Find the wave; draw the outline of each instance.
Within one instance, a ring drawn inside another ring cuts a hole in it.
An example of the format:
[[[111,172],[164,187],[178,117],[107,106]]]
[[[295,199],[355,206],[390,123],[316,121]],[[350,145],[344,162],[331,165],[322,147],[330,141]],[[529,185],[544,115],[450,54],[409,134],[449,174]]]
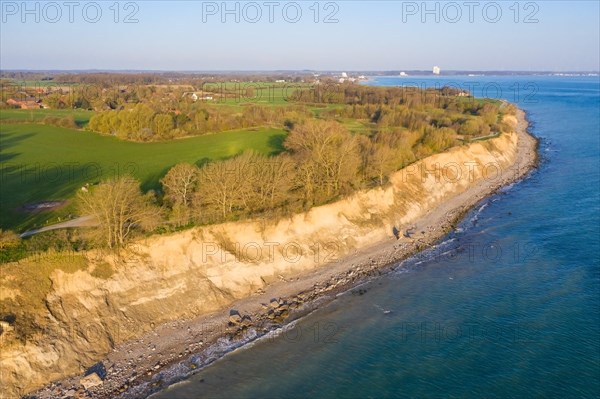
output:
[[[395,270],[390,275],[396,276],[407,273],[421,265],[429,262],[443,256],[447,256],[453,253],[458,247],[458,238],[448,235],[446,239],[436,244],[431,246],[425,250],[414,255],[400,262]]]
[[[469,221],[473,226],[476,225],[479,219],[480,214],[482,213],[484,209],[488,207],[489,203],[490,202],[486,202],[476,210],[474,214],[469,220]]]

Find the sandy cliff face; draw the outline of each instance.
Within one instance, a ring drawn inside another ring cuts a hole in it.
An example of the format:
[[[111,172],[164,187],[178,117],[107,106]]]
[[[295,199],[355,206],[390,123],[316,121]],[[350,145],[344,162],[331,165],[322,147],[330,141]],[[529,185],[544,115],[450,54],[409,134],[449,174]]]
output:
[[[195,316],[225,307],[234,300],[252,294],[270,282],[314,269],[392,236],[394,226],[402,232],[420,217],[484,179],[492,179],[507,172],[516,158],[518,135],[510,133],[485,141],[455,148],[445,153],[431,156],[394,174],[388,186],[358,193],[349,198],[277,222],[261,220],[222,224],[149,239],[136,243],[133,254],[123,261],[114,264],[115,273],[108,279],[94,278],[90,273],[81,271],[70,274],[58,271],[52,275],[52,291],[47,298],[49,327],[45,337],[39,342],[6,346],[0,352],[0,369],[3,389],[0,398],[11,398],[32,390],[52,380],[79,372],[105,356],[116,344],[136,337],[163,322]]]

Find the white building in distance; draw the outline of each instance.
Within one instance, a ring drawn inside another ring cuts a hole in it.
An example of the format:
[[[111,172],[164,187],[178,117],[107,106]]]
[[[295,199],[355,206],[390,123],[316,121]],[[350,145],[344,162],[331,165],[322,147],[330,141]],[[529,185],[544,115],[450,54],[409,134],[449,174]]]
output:
[[[434,66],[432,70],[433,74],[435,75],[439,75],[441,71],[440,67],[436,66]]]

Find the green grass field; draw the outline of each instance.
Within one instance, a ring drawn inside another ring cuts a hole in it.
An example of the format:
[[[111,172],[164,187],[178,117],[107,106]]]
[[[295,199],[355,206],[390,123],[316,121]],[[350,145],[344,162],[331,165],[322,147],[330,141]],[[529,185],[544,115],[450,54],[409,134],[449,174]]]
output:
[[[41,122],[46,117],[58,117],[62,118],[72,116],[77,124],[77,125],[82,126],[86,125],[94,113],[94,111],[83,110],[79,109],[74,110],[54,109],[37,109],[33,110],[11,109],[0,109],[0,122],[4,123],[7,122],[17,122],[21,123],[28,122]]]
[[[296,90],[311,90],[312,87],[306,83],[294,83],[290,82],[286,83],[264,82],[223,82],[214,84],[208,83],[204,86],[206,90],[211,90],[216,92],[215,101],[207,101],[207,103],[236,105],[234,104],[247,104],[251,103],[265,105],[269,104],[274,106],[283,105],[289,105],[293,102],[288,101]],[[223,93],[228,96],[222,97]]]
[[[37,124],[1,124],[0,130],[0,227],[19,231],[52,222],[73,212],[74,208],[70,205],[51,212],[29,213],[20,209],[23,205],[48,200],[71,199],[84,184],[97,182],[105,178],[118,174],[130,173],[140,180],[144,190],[158,188],[160,179],[170,167],[179,162],[201,163],[206,161],[231,157],[247,149],[252,149],[265,154],[274,154],[282,151],[282,144],[286,134],[284,130],[262,128],[233,131],[165,142],[143,143],[128,142],[90,132]]]

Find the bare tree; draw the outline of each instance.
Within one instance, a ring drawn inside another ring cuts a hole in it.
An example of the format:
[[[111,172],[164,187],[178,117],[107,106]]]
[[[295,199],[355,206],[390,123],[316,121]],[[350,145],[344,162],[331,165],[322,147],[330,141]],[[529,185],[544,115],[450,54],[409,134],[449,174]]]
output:
[[[294,160],[288,155],[281,155],[269,158],[261,155],[257,160],[255,170],[256,182],[253,186],[258,196],[258,203],[262,209],[274,209],[289,198],[289,192],[295,177]]]
[[[195,197],[196,208],[201,208],[206,209],[211,213],[213,212],[223,218],[226,218],[228,214],[232,212],[234,204],[235,192],[238,188],[238,183],[235,170],[236,166],[232,159],[220,162],[208,163],[200,169],[198,191]]]
[[[294,172],[294,162],[289,156],[285,155],[273,157],[268,157],[252,151],[248,151],[238,156],[224,161],[207,164],[200,170],[195,205],[196,210],[201,209],[207,212],[205,219],[212,214],[218,214],[217,219],[225,219],[235,216],[247,215],[275,208],[280,205],[288,198]]]
[[[395,166],[397,162],[397,153],[385,144],[371,143],[368,149],[366,156],[367,161],[366,168],[367,175],[376,177],[380,186],[384,183],[388,174],[395,170]]]
[[[84,215],[91,215],[96,219],[99,225],[92,236],[110,248],[116,249],[124,247],[131,238],[135,230],[152,230],[161,217],[159,208],[151,203],[149,195],[143,195],[140,190],[138,181],[129,176],[123,176],[111,179],[103,183],[88,192],[80,193],[78,197],[80,212]]]
[[[173,205],[177,204],[182,205],[187,208],[190,204],[195,190],[197,186],[199,169],[197,166],[187,163],[180,163],[171,168],[164,177],[160,180],[165,192],[165,198]]]
[[[237,178],[238,188],[235,193],[235,201],[237,206],[250,214],[267,210],[273,210],[289,199],[289,193],[294,177],[294,160],[288,155],[282,155],[270,157],[250,151],[234,159],[235,169],[231,170],[239,174]]]
[[[306,202],[310,205],[314,202],[323,202],[341,194],[349,188],[357,177],[359,168],[361,162],[357,138],[351,134],[339,123],[331,121],[309,121],[295,127],[288,136],[285,143],[286,148],[292,152],[299,163],[298,172],[298,185],[304,188]]]

